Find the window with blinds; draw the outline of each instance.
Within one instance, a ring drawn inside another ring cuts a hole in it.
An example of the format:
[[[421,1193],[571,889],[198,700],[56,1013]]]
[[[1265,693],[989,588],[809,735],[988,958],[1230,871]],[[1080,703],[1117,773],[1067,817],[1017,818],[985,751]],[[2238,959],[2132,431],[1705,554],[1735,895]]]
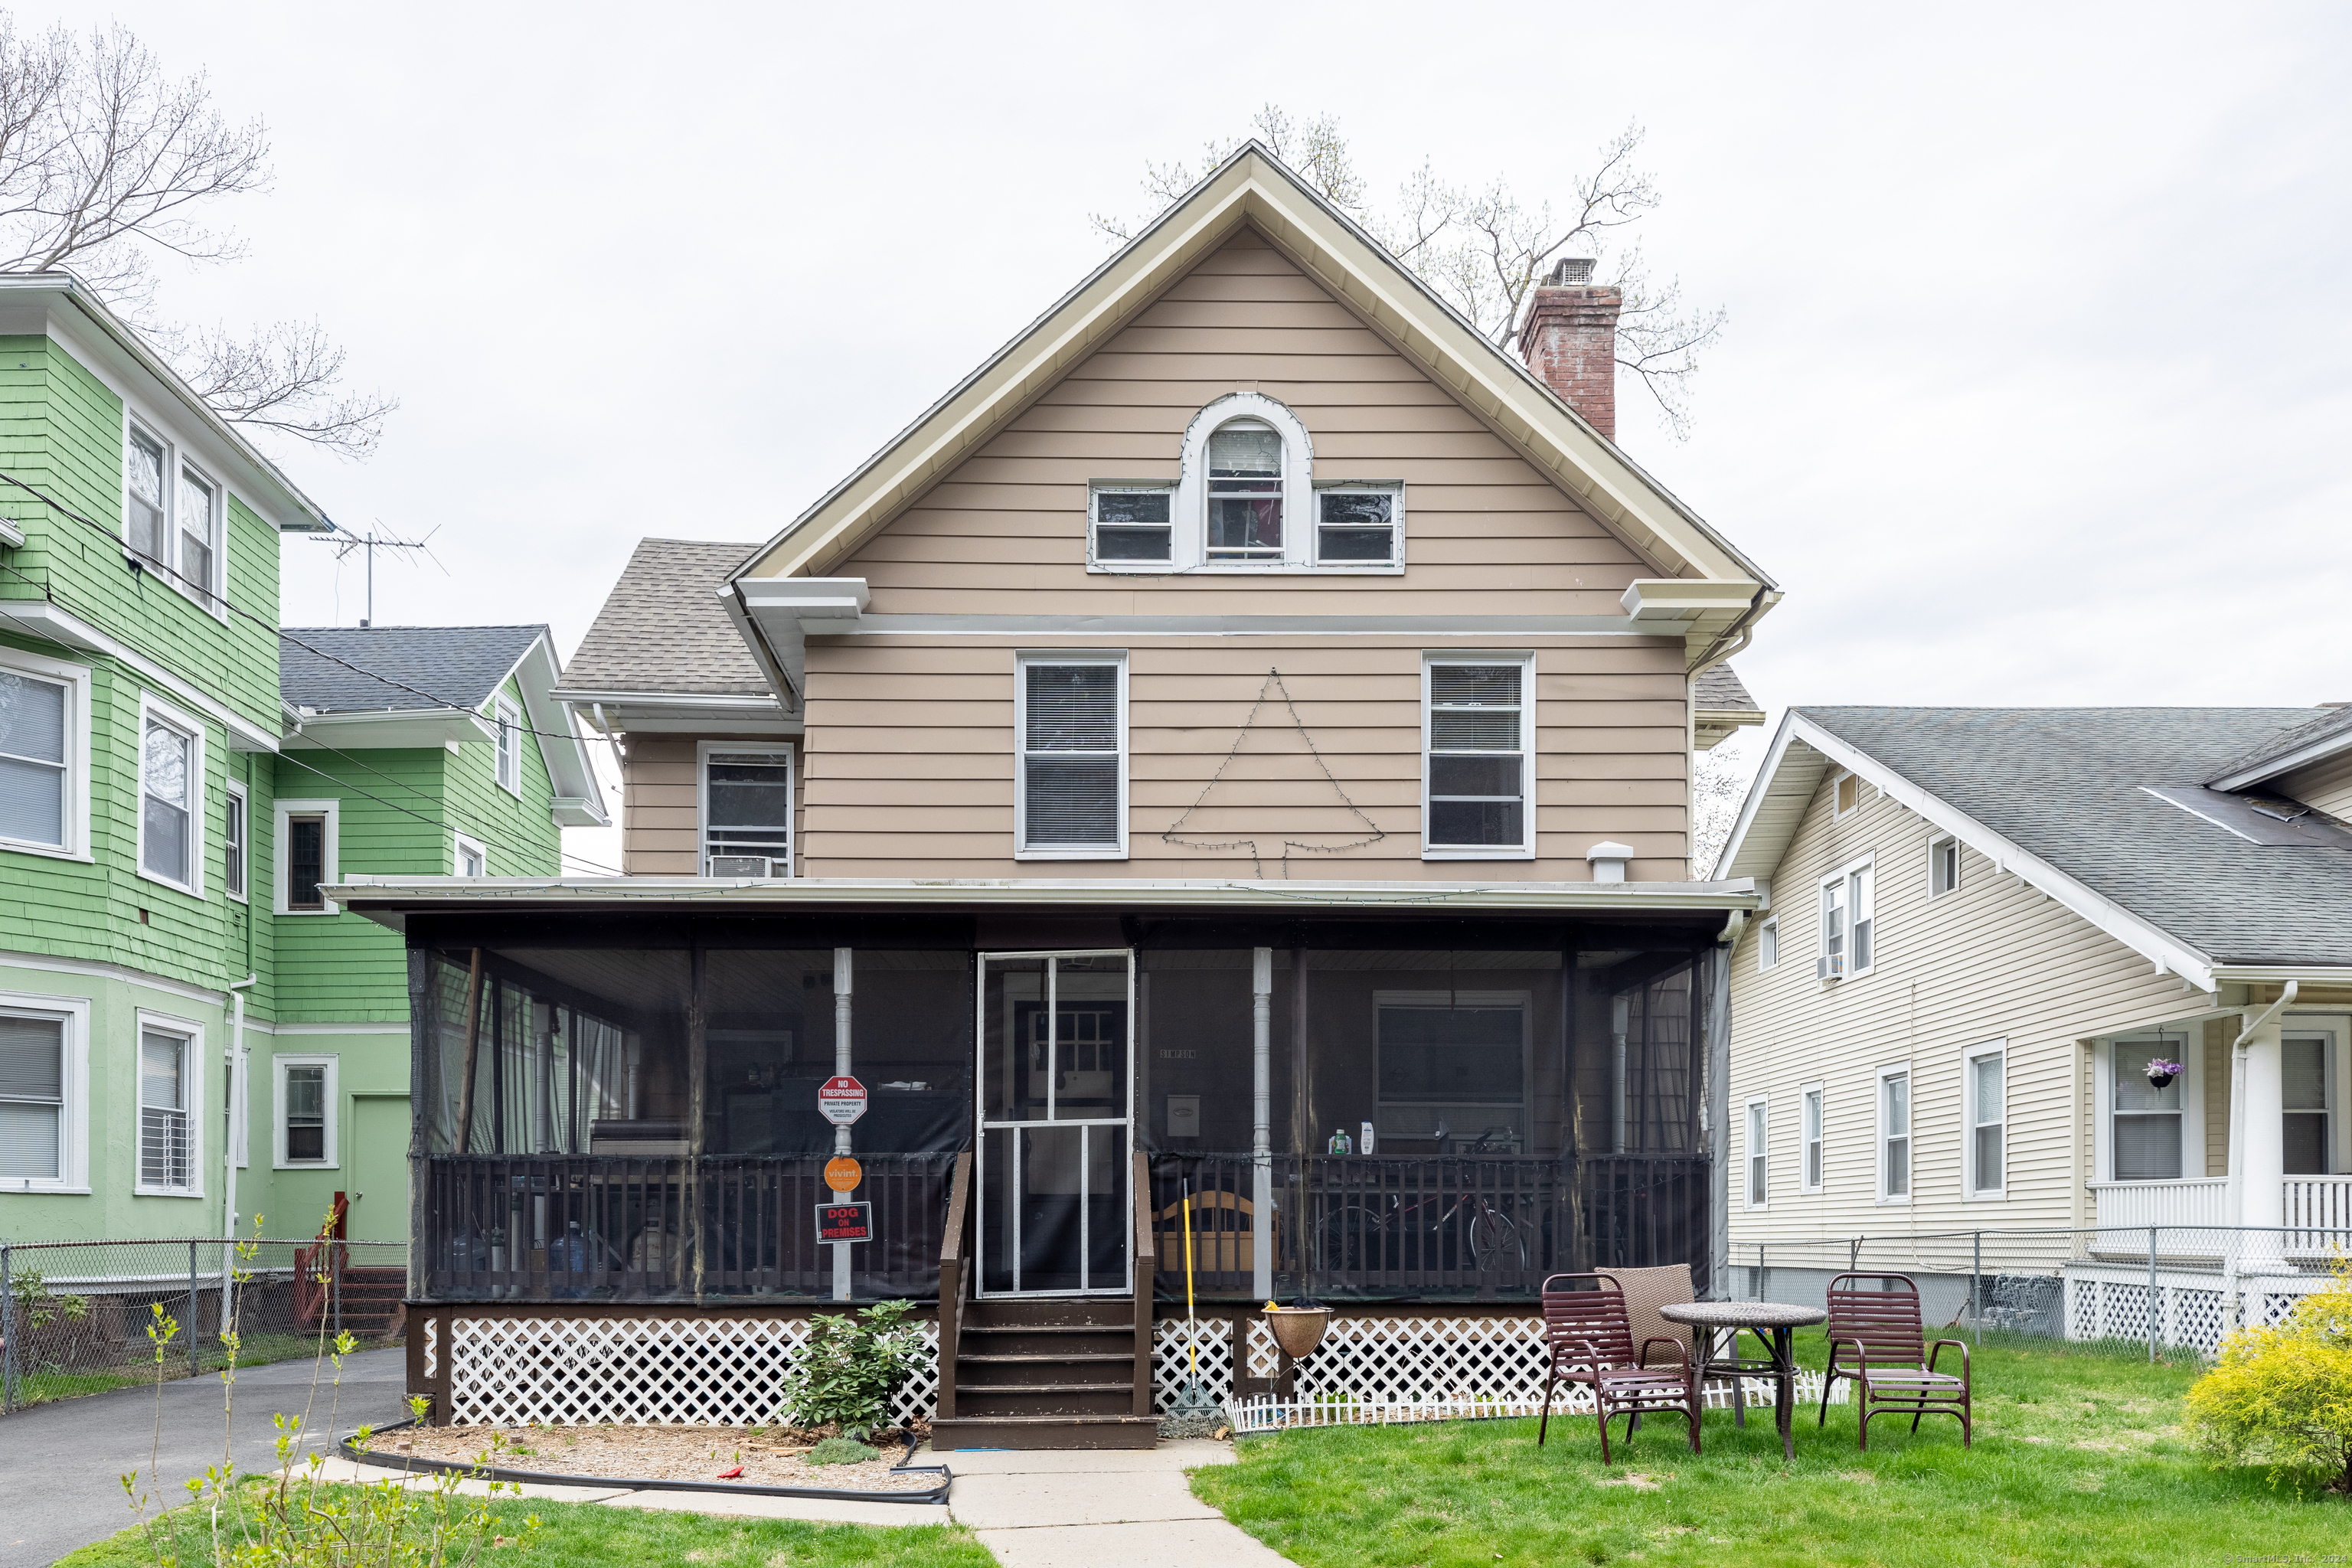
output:
[[[1017,804],[1017,853],[1043,857],[1123,858],[1125,854],[1126,735],[1124,662],[1116,657],[1081,659],[1024,659],[1017,689],[1020,773]]]
[[[59,1018],[0,1014],[0,1181],[56,1183],[65,1179],[67,1062],[66,1021]]]
[[[1529,749],[1526,695],[1531,673],[1527,661],[1432,659],[1427,666],[1425,853],[1447,856],[1528,852],[1531,847],[1529,815],[1527,808]]]
[[[139,1186],[153,1190],[185,1190],[194,1185],[194,1156],[191,1131],[189,1038],[153,1029],[142,1030],[140,1072]]]
[[[2179,1180],[2183,1176],[2183,1115],[2184,1082],[2176,1079],[2159,1087],[2147,1074],[2151,1060],[2186,1062],[2187,1036],[2154,1036],[2116,1041],[2111,1047],[2112,1106],[2109,1131],[2113,1181]]]
[[[12,672],[0,672],[0,840],[59,848],[66,847],[68,785],[67,735],[68,689],[65,684]]]

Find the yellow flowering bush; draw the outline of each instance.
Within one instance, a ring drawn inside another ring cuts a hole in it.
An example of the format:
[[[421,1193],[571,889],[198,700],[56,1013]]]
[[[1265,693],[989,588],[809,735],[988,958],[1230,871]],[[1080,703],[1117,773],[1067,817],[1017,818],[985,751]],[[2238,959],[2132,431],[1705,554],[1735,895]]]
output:
[[[2218,1364],[2192,1386],[2187,1397],[2189,1426],[2207,1451],[2223,1462],[2269,1464],[2273,1483],[2289,1471],[2317,1468],[2333,1474],[2326,1489],[2352,1496],[2352,1258],[2338,1258],[2329,1289],[2303,1298],[2291,1316],[2276,1328],[2249,1328],[2233,1332],[2223,1341]]]

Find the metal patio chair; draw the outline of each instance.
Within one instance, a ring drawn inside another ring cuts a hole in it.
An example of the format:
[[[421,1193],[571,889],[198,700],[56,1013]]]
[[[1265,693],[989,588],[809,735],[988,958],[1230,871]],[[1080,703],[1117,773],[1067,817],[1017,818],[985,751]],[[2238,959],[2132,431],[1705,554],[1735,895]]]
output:
[[[1840,1377],[1857,1383],[1860,1448],[1867,1451],[1867,1423],[1875,1414],[1911,1412],[1915,1434],[1925,1413],[1952,1414],[1962,1423],[1964,1447],[1972,1446],[1971,1377],[1968,1345],[1948,1338],[1926,1344],[1918,1289],[1910,1276],[1891,1273],[1845,1273],[1829,1281],[1826,1302],[1830,1352],[1817,1426],[1824,1425],[1831,1389]],[[1959,1375],[1938,1372],[1936,1362],[1946,1346],[1959,1352]]]
[[[1628,1438],[1640,1415],[1673,1413],[1686,1419],[1691,1452],[1700,1452],[1700,1390],[1687,1348],[1679,1339],[1656,1335],[1635,1348],[1625,1293],[1618,1279],[1611,1273],[1553,1274],[1541,1286],[1549,1363],[1538,1447],[1544,1446],[1554,1388],[1559,1384],[1584,1384],[1594,1394],[1604,1466],[1611,1463],[1608,1422],[1620,1413],[1629,1417]],[[1646,1364],[1652,1349],[1669,1346],[1680,1353],[1679,1366]]]

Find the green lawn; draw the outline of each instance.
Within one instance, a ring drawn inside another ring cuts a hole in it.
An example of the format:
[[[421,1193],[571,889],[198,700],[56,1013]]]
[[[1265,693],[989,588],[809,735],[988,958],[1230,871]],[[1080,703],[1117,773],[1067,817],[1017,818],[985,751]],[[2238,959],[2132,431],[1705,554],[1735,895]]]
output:
[[[1537,1449],[1535,1420],[1299,1431],[1243,1440],[1240,1463],[1196,1472],[1194,1492],[1266,1543],[1307,1568],[1462,1568],[1602,1563],[1785,1564],[2186,1564],[2309,1554],[2308,1561],[2352,1561],[2352,1502],[2271,1486],[2264,1470],[2210,1469],[2175,1427],[2195,1369],[2108,1355],[1988,1346],[1976,1358],[1976,1447],[1963,1450],[1957,1420],[1929,1416],[1916,1437],[1893,1415],[1873,1420],[1871,1451],[1857,1452],[1854,1406],[1832,1406],[1826,1432],[1800,1414],[1795,1463],[1784,1464],[1768,1412],[1739,1432],[1727,1411],[1706,1415],[1703,1458],[1690,1456],[1680,1420],[1651,1418],[1630,1446],[1612,1441],[1617,1466],[1602,1468],[1592,1416],[1555,1417],[1547,1447]],[[1824,1351],[1818,1332],[1799,1344],[1801,1363],[1821,1366]]]
[[[486,1568],[663,1568],[689,1563],[698,1568],[993,1568],[993,1559],[965,1529],[951,1525],[894,1527],[829,1525],[697,1515],[594,1504],[544,1502],[526,1497],[521,1500],[499,1499],[492,1504],[502,1532],[520,1537],[525,1517],[537,1514],[542,1528],[527,1546],[485,1550],[478,1561]],[[154,1568],[155,1561],[143,1532],[134,1528],[59,1559],[56,1568]],[[167,1516],[163,1531],[182,1568],[211,1562],[205,1516],[185,1508]]]
[[[66,1369],[41,1363],[18,1371],[16,1407],[154,1384],[157,1372],[150,1352],[147,1359],[112,1367]],[[316,1333],[250,1335],[239,1348],[238,1365],[247,1367],[315,1356],[320,1348]],[[226,1352],[215,1341],[197,1346],[198,1375],[218,1373],[226,1363]],[[168,1353],[163,1369],[164,1381],[178,1381],[190,1375],[185,1346],[175,1344]],[[362,1340],[357,1349],[367,1350],[401,1342]]]

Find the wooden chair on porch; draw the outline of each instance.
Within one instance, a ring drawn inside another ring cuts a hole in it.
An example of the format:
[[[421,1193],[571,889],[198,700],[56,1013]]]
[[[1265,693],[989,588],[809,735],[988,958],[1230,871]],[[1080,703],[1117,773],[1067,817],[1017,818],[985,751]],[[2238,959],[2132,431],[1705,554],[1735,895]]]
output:
[[[1251,1274],[1255,1263],[1255,1226],[1252,1201],[1234,1192],[1213,1188],[1191,1195],[1191,1221],[1193,1266],[1198,1274]],[[1157,1242],[1160,1269],[1181,1275],[1184,1266],[1184,1203],[1181,1198],[1158,1210]]]
[[[1607,1426],[1615,1415],[1629,1416],[1628,1437],[1641,1414],[1678,1413],[1686,1420],[1691,1451],[1700,1452],[1700,1389],[1687,1348],[1672,1336],[1652,1336],[1636,1350],[1625,1292],[1613,1273],[1551,1275],[1541,1287],[1549,1361],[1538,1444],[1544,1446],[1554,1388],[1558,1384],[1582,1384],[1593,1391],[1604,1465],[1612,1463]],[[1680,1366],[1650,1363],[1648,1357],[1656,1346],[1680,1351]]]
[[[1971,1386],[1969,1347],[1958,1340],[1937,1340],[1931,1348],[1926,1344],[1918,1289],[1913,1279],[1903,1274],[1844,1273],[1830,1280],[1826,1300],[1830,1352],[1817,1426],[1824,1424],[1831,1389],[1840,1377],[1857,1383],[1860,1448],[1867,1451],[1867,1423],[1875,1414],[1911,1412],[1915,1434],[1925,1413],[1952,1414],[1962,1423],[1964,1447],[1972,1446]],[[1958,1376],[1937,1371],[1937,1360],[1946,1346],[1958,1350],[1961,1368]]]

